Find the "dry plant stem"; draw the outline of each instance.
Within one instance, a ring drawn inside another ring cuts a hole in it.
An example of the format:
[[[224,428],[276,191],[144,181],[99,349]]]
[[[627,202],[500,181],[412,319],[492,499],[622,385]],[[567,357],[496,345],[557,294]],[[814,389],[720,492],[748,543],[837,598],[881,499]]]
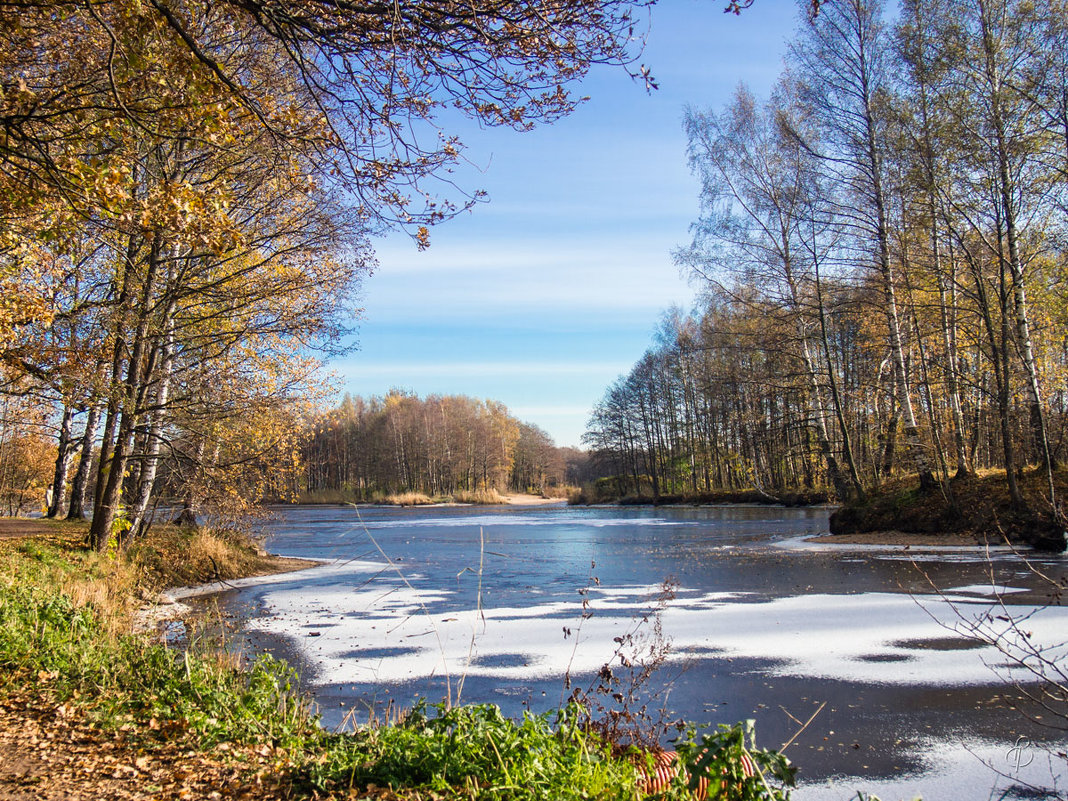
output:
[[[664,639],[661,618],[662,611],[675,596],[676,585],[669,579],[664,582],[654,608],[637,618],[629,631],[615,638],[616,648],[586,690],[573,691],[570,700],[584,706],[588,725],[599,733],[602,738],[616,747],[635,746],[649,751],[658,749],[659,736],[675,724],[666,721],[666,694],[670,692],[670,685],[651,695],[643,702],[639,693],[654,673],[662,667],[670,651],[670,643]],[[629,674],[625,680],[616,676],[611,667],[617,660]],[[662,705],[657,718],[649,713],[649,703],[657,698]],[[649,622],[653,617],[653,632],[647,637],[637,637],[642,628]],[[609,702],[603,702],[600,698],[611,698]]]
[[[415,595],[419,606],[434,632],[441,657],[446,685],[446,708],[451,708],[453,704],[451,678],[450,678],[447,658],[440,632],[431,616],[422,601],[418,599],[418,592],[399,568],[383,549],[371,533],[363,520],[357,504],[350,504],[355,511],[360,525],[367,536],[379,553],[408,589]]]
[[[798,723],[800,727],[778,750],[781,755],[807,728],[826,706],[827,702],[822,702],[818,708],[812,714],[803,724],[781,705],[780,707],[787,716],[796,723]]]
[[[1013,666],[1021,669],[1035,679],[1037,689],[1010,674],[1003,677],[1004,682],[1021,696],[1054,718],[1056,722],[1052,723],[1025,709],[1012,707],[1033,722],[1057,730],[1068,730],[1068,675],[1063,664],[1065,643],[1044,647],[1033,643],[1032,633],[1022,627],[1046,606],[1036,606],[1024,615],[1016,614],[1006,606],[1003,594],[997,593],[997,584],[988,550],[987,565],[988,580],[996,598],[994,608],[978,618],[967,616],[956,602],[950,599],[925,570],[913,560],[912,565],[923,577],[936,595],[948,606],[956,620],[953,624],[938,619],[918,598],[913,600],[933,621],[946,630],[992,647]],[[1061,585],[1035,569],[1034,574],[1046,579],[1059,591]],[[984,660],[984,664],[996,675],[1000,675],[998,667]]]
[[[573,648],[565,671],[559,706],[563,707],[567,698],[566,692],[571,688],[571,669],[576,655],[582,628],[584,621],[593,615],[589,610],[589,600],[588,595],[590,586],[599,582],[593,574],[596,563],[591,561],[590,570],[586,586],[578,592],[583,596],[582,607],[583,611],[578,624],[573,632],[568,627],[564,627],[564,637],[574,637]]]
[[[484,567],[485,545],[484,529],[480,526],[480,555],[478,573],[478,584],[476,598],[476,606],[478,618],[482,621],[482,631],[485,632],[486,622],[482,602],[482,584]],[[456,693],[456,704],[460,702],[465,681],[472,662],[477,635],[477,626],[473,626],[469,649],[463,673],[459,678]],[[457,577],[457,578],[469,569],[465,568]]]

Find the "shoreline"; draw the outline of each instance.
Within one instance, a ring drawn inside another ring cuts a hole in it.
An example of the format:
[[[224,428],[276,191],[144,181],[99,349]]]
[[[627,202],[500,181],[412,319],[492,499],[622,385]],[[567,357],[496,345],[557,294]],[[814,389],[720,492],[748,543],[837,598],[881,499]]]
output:
[[[421,503],[392,503],[368,501],[348,502],[343,501],[299,502],[288,504],[267,504],[284,508],[294,506],[335,506],[342,507],[375,508],[475,507],[498,508],[502,506],[542,506],[567,505],[567,498],[549,498],[519,493],[501,494],[502,503],[483,503],[452,501],[433,501]]]
[[[835,534],[829,531],[807,537],[805,541],[811,545],[832,546],[923,547],[963,548],[984,547],[1009,547],[1003,539],[993,539],[971,534],[954,532],[932,533],[914,533],[891,529],[886,530]],[[231,580],[217,582],[222,592],[228,583],[258,577],[275,575],[312,568],[330,562],[264,553],[260,555],[265,559],[254,571]],[[35,518],[0,518],[0,539],[14,539],[55,532],[58,522]],[[511,506],[523,508],[568,508],[567,500],[520,494],[503,495],[504,504],[477,504],[459,503],[431,504],[440,507],[492,507]],[[677,508],[700,508],[712,506],[763,506],[770,504],[743,503],[687,503],[666,505]],[[622,504],[616,503],[583,505],[583,508],[624,508],[639,504]],[[362,503],[358,507],[410,508],[402,505]],[[165,587],[160,594],[170,595],[189,586]],[[837,508],[837,504],[810,504],[804,508]],[[346,506],[349,504],[292,504],[292,506]]]
[[[548,498],[526,494],[506,494],[502,496],[507,506],[520,506],[524,507],[537,506],[567,506],[567,498]]]
[[[157,593],[155,601],[146,603],[134,611],[131,623],[131,633],[153,635],[166,639],[170,632],[170,626],[176,623],[185,625],[186,619],[197,618],[197,611],[183,601],[251,586],[270,583],[278,576],[284,576],[324,567],[337,561],[282,556],[275,554],[266,554],[268,568],[239,577],[189,586],[167,587]]]
[[[996,542],[986,540],[973,535],[948,532],[939,534],[926,534],[890,530],[845,534],[824,533],[805,538],[807,542],[823,545],[850,545],[896,547],[926,547],[965,548],[1008,547],[1004,541]]]

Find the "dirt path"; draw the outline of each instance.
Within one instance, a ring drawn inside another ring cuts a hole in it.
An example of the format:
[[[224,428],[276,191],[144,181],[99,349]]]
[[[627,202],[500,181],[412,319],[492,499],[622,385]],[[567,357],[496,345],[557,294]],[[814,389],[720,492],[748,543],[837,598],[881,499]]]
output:
[[[0,539],[6,539],[45,533],[49,533],[54,530],[50,523],[42,519],[36,518],[0,518]]]

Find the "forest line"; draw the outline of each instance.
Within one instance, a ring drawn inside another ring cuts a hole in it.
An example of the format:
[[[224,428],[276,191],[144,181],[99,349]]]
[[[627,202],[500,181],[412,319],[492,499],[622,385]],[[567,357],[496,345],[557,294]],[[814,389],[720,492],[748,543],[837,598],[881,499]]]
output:
[[[433,498],[494,498],[493,493],[526,493],[567,497],[568,489],[581,482],[587,454],[576,449],[557,447],[550,436],[537,426],[516,419],[501,402],[466,397],[432,395],[422,398],[396,390],[381,398],[346,397],[338,407],[311,418],[301,448],[306,477],[296,497],[353,501],[377,500],[404,493],[417,493]]]
[[[788,488],[828,486],[843,501],[859,501],[895,472],[914,472],[921,486],[952,494],[951,477],[1003,469],[1012,506],[1046,517],[1061,517],[1054,472],[1065,457],[1068,294],[1065,290],[1068,169],[1068,10],[1063,3],[904,1],[895,16],[877,0],[824,3],[791,44],[787,67],[769,98],[755,98],[743,85],[723,110],[687,110],[690,164],[703,189],[693,242],[677,251],[676,262],[693,276],[703,295],[694,310],[669,312],[646,355],[606,391],[591,420],[585,440],[628,493],[661,494],[753,485],[775,492]],[[1025,500],[1017,478],[1028,465],[1044,472],[1042,501]]]

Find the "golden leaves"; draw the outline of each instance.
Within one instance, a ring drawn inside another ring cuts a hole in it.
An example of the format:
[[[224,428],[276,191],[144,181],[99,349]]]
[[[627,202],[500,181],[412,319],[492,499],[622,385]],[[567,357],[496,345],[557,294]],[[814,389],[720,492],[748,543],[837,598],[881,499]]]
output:
[[[291,792],[286,776],[291,764],[286,756],[265,745],[236,746],[227,753],[211,754],[192,747],[180,725],[142,729],[128,722],[113,736],[95,728],[76,705],[53,706],[39,695],[8,695],[0,706],[0,754],[4,766],[0,773],[0,795],[9,794],[18,797],[64,798],[73,801],[95,801],[100,798],[123,799],[130,801],[174,801],[178,799],[282,799]]]

